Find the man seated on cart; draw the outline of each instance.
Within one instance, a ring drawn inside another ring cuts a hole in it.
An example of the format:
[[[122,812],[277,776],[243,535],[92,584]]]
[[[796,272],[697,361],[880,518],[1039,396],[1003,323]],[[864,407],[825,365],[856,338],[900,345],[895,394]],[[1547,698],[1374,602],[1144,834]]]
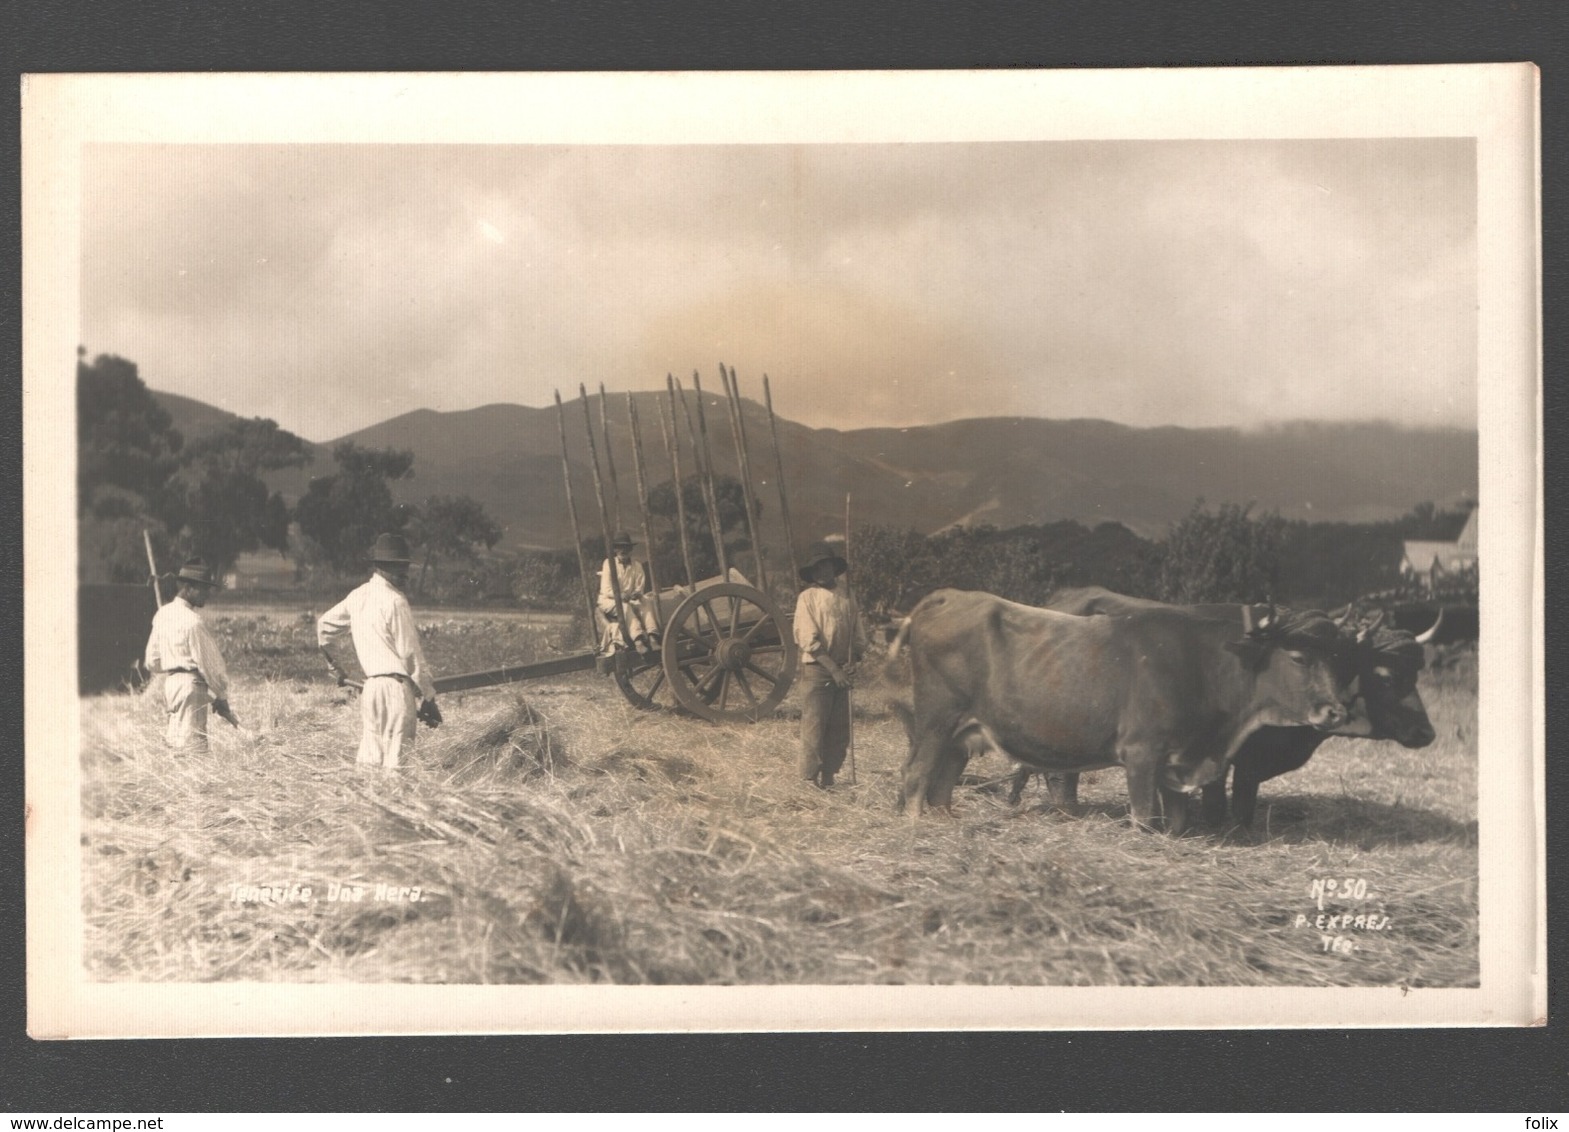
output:
[[[656,602],[651,594],[647,571],[642,563],[632,559],[633,540],[627,532],[616,534],[611,544],[611,555],[602,565],[597,606],[608,623],[605,651],[626,647],[629,642],[640,654],[647,655],[659,647],[659,628],[656,616]],[[611,570],[620,587],[621,611],[625,624],[618,623],[618,610]]]

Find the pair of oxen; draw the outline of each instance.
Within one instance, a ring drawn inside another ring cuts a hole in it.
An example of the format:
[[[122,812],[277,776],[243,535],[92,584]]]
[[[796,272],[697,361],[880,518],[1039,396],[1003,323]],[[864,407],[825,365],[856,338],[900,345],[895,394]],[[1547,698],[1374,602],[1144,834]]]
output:
[[[1018,762],[1013,801],[1031,772],[1046,773],[1054,802],[1066,808],[1076,805],[1078,773],[1120,765],[1125,771],[1134,823],[1180,835],[1188,824],[1188,795],[1201,792],[1203,820],[1218,827],[1227,819],[1227,777],[1231,776],[1230,818],[1243,828],[1252,825],[1260,782],[1302,767],[1330,735],[1395,741],[1412,749],[1431,744],[1435,734],[1415,684],[1436,624],[1420,636],[1386,627],[1380,614],[1358,623],[1350,606],[1338,616],[1245,605],[1171,606],[1092,588],[1061,591],[1044,610],[981,593],[941,589],[918,603],[890,646],[890,658],[909,649],[913,702],[893,704],[911,739],[900,792],[899,808],[946,808],[970,755],[991,746]]]

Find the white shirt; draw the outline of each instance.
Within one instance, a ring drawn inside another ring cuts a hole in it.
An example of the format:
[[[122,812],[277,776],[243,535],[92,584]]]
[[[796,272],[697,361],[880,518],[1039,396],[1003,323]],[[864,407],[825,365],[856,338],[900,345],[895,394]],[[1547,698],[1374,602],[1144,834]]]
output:
[[[608,558],[601,569],[598,605],[602,612],[611,613],[615,611],[616,605],[610,570],[613,565],[617,572],[616,577],[620,584],[623,602],[635,601],[649,589],[646,571],[642,563],[634,559],[624,566],[613,558]]]
[[[423,654],[411,608],[404,594],[379,573],[375,575],[320,617],[318,623],[318,644],[326,648],[348,631],[351,636],[357,658],[366,676],[395,675],[407,676],[418,686],[425,699],[435,698],[436,691]]]
[[[216,643],[196,610],[181,596],[176,596],[155,613],[144,657],[146,667],[153,673],[167,673],[178,669],[197,670],[216,700],[226,699],[227,685],[226,665]]]
[[[841,666],[850,662],[853,649],[856,654],[865,653],[866,639],[855,602],[842,583],[834,590],[815,584],[805,587],[798,596],[792,621],[795,639],[805,663],[820,663],[819,656],[825,653]]]

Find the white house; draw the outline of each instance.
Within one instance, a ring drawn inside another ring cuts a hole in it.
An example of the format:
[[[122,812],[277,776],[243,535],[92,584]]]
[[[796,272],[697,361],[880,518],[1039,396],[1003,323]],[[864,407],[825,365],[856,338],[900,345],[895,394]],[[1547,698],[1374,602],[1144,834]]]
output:
[[[1404,551],[1400,566],[1402,576],[1421,581],[1430,593],[1440,586],[1443,579],[1476,572],[1478,564],[1478,550],[1477,533],[1479,508],[1473,508],[1458,538],[1453,542],[1429,540],[1408,540],[1404,542]]]

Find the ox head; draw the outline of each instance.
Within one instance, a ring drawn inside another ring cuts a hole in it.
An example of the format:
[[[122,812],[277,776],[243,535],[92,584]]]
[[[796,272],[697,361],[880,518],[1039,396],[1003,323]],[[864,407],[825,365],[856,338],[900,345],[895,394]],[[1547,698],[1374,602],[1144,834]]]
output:
[[[1348,649],[1339,627],[1324,613],[1281,611],[1272,606],[1243,606],[1244,638],[1228,642],[1226,646],[1254,674],[1259,704],[1265,711],[1263,722],[1280,726],[1310,725],[1328,731],[1346,724],[1351,715],[1346,706],[1352,674],[1348,662]]]
[[[1353,647],[1352,662],[1355,668],[1351,719],[1334,730],[1336,734],[1395,741],[1408,748],[1423,748],[1433,741],[1435,733],[1415,684],[1425,663],[1424,646],[1438,628],[1439,621],[1419,636],[1383,625],[1384,615],[1378,612],[1368,619],[1344,629]]]

